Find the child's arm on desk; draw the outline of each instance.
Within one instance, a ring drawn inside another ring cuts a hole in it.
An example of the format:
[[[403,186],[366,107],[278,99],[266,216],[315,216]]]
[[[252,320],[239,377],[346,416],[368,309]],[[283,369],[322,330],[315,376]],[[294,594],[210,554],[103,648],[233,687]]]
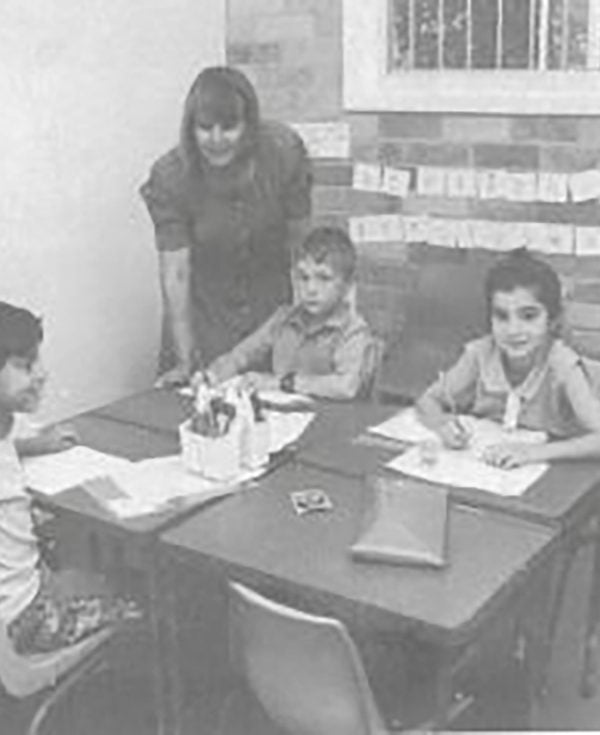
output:
[[[17,452],[21,457],[60,452],[75,446],[79,440],[77,433],[73,426],[67,423],[54,425],[43,428],[38,432],[31,436],[15,438],[15,447]]]
[[[470,436],[457,415],[457,396],[466,396],[475,385],[477,377],[477,366],[471,355],[465,352],[450,370],[439,375],[438,380],[429,387],[416,402],[416,409],[421,420],[426,427],[436,432],[440,437],[445,446],[455,449],[462,449],[468,444]]]
[[[581,435],[571,438],[553,441],[538,445],[526,445],[507,442],[489,448],[486,452],[485,459],[494,465],[509,468],[531,463],[559,460],[600,459],[600,401],[594,393],[584,372],[580,365],[575,365],[568,373],[563,384],[565,395],[582,430]]]

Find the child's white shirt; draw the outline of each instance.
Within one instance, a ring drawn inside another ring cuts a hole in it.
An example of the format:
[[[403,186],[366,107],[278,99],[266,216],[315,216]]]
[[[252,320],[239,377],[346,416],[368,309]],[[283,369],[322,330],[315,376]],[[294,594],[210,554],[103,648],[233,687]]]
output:
[[[31,512],[31,500],[26,490],[24,472],[14,444],[16,438],[32,435],[30,429],[24,426],[22,420],[16,419],[7,437],[0,441],[0,622],[7,624],[16,617],[35,597],[40,585],[40,573],[38,569],[39,553]]]

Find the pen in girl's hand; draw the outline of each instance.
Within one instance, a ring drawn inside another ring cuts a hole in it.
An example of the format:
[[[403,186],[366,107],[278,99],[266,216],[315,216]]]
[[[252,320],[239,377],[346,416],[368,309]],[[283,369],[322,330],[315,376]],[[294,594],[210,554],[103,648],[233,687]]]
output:
[[[447,374],[443,371],[441,371],[438,378],[440,383],[444,402],[450,411],[451,417],[448,423],[451,432],[450,443],[456,447],[465,447],[468,443],[470,439],[470,433],[461,420],[458,414],[456,403],[454,397],[448,388],[447,379]]]

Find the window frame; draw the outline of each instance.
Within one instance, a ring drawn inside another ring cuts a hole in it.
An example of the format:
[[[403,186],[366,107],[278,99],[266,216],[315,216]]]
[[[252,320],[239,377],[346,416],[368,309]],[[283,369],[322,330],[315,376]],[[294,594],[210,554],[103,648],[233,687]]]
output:
[[[451,112],[489,114],[600,115],[600,71],[501,71],[491,70],[445,71],[388,71],[388,0],[343,0],[343,97],[345,110],[352,112],[374,111]],[[590,29],[600,35],[600,0],[591,0],[591,14]]]

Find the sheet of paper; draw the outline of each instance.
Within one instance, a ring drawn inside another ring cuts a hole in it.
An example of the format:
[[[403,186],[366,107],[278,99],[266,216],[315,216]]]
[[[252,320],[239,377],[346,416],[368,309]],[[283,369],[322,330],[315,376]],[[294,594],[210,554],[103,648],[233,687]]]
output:
[[[350,127],[348,123],[335,121],[321,122],[294,123],[292,126],[302,138],[310,156],[314,158],[350,158]]]
[[[506,183],[507,171],[490,169],[491,170],[481,170],[476,173],[476,178],[478,195],[482,199],[504,199],[506,191]]]
[[[417,174],[417,193],[422,196],[444,196],[446,193],[446,177],[447,169],[435,167],[419,167]]]
[[[428,225],[427,242],[431,245],[446,247],[455,247],[456,243],[456,229],[454,220],[432,217],[429,221]]]
[[[448,169],[446,176],[446,191],[448,196],[462,198],[471,198],[476,196],[476,175],[474,169],[464,168],[459,169]]]
[[[368,428],[369,432],[397,441],[411,443],[435,439],[436,434],[424,426],[418,417],[416,410],[413,408],[408,408],[403,410],[381,423]]]
[[[401,241],[405,238],[404,225],[404,220],[401,215],[367,215],[369,216],[351,217],[349,221],[350,236],[355,243],[370,242],[388,242]]]
[[[568,178],[566,174],[562,173],[555,173],[541,172],[538,174],[537,189],[537,199],[543,202],[562,203],[567,201],[568,193]]]
[[[508,201],[519,202],[528,202],[535,201],[537,196],[537,183],[536,174],[532,172],[507,172],[504,183],[504,196]]]
[[[574,242],[574,228],[569,225],[547,224],[545,235],[538,243],[540,251],[548,253],[569,255],[573,253]]]
[[[575,253],[579,256],[596,256],[600,255],[600,228],[596,227],[577,227],[575,230]]]
[[[269,424],[270,442],[270,453],[274,453],[297,441],[315,417],[315,413],[303,411],[301,412],[287,412],[267,411],[266,414]]]
[[[280,390],[260,390],[258,395],[261,400],[273,406],[285,408],[292,406],[309,406],[314,405],[314,400],[309,396],[301,394],[285,392]]]
[[[587,201],[597,199],[600,195],[600,170],[592,169],[591,170],[570,174],[569,185],[572,200],[575,202]]]
[[[415,446],[385,465],[395,471],[441,485],[478,489],[504,496],[520,496],[535,482],[541,477],[548,467],[545,463],[528,465],[514,469],[506,470],[490,466],[477,457],[471,450],[458,451],[439,449],[434,462],[423,462],[420,446]]]
[[[471,446],[477,451],[481,451],[486,447],[506,440],[528,443],[543,443],[548,438],[544,432],[519,429],[512,431],[508,435],[499,423],[486,419],[482,419],[467,415],[459,415],[460,420],[471,436]],[[368,431],[393,440],[408,443],[417,443],[437,439],[436,433],[424,426],[413,407],[402,410],[382,423],[368,428]]]
[[[53,495],[70,488],[74,487],[91,478],[106,475],[111,475],[115,472],[127,468],[133,464],[129,460],[100,452],[85,446],[76,446],[63,452],[26,458],[23,462],[27,486],[33,490],[49,495]]]
[[[411,176],[410,171],[403,169],[397,169],[390,167],[384,167],[381,187],[381,191],[392,196],[403,198],[407,196],[409,189]]]

